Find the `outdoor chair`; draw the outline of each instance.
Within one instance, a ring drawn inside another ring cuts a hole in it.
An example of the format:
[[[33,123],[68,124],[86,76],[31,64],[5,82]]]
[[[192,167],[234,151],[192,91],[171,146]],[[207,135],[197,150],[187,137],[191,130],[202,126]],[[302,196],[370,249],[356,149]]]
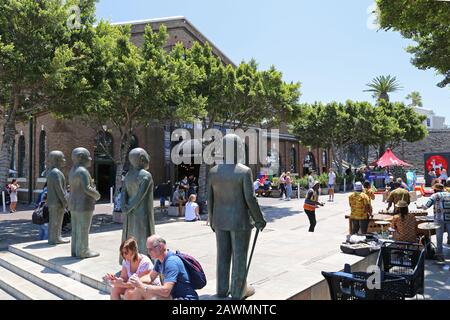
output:
[[[328,284],[331,300],[404,300],[407,287],[406,281],[403,277],[382,272],[380,276],[381,282],[378,287],[375,284],[373,289],[370,285],[372,273],[360,272],[321,272]]]
[[[380,269],[388,274],[401,276],[405,278],[408,285],[408,289],[405,296],[409,298],[413,298],[418,294],[424,294],[424,280],[425,258],[424,248],[419,244],[404,242],[385,242],[381,247],[377,260],[377,264]]]

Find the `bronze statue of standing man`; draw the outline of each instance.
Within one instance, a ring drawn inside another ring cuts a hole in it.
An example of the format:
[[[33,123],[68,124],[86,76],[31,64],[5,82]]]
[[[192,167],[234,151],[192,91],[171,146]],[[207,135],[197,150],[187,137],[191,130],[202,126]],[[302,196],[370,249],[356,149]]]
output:
[[[47,176],[47,185],[48,189],[47,194],[49,214],[49,222],[48,243],[53,245],[71,242],[69,240],[62,239],[61,232],[64,215],[64,210],[67,206],[66,193],[66,184],[64,175],[60,170],[65,166],[66,160],[64,154],[60,151],[53,151],[49,153],[49,163],[50,167]]]
[[[231,294],[232,299],[241,299],[254,294],[254,289],[246,284],[247,257],[252,227],[255,227],[262,231],[266,224],[253,191],[253,182],[251,169],[242,164],[245,152],[244,145],[241,138],[234,134],[228,134],[223,138],[224,158],[224,164],[217,165],[210,170],[208,177],[208,200],[207,204],[210,224],[216,235],[217,253],[217,295],[224,298]],[[231,277],[231,291],[230,288],[230,265],[231,261],[233,266]]]
[[[153,204],[153,193],[154,185],[152,176],[148,171],[150,158],[147,152],[141,148],[135,148],[129,152],[129,159],[131,167],[125,177],[122,189],[121,204],[122,212],[124,216],[122,239],[124,241],[132,236],[137,240],[140,253],[147,255],[147,251],[146,244],[147,238],[155,233],[154,211]]]
[[[71,213],[72,236],[71,251],[72,256],[82,258],[88,258],[98,256],[99,254],[89,249],[89,233],[96,201],[100,199],[100,195],[97,191],[89,172],[87,169],[91,164],[92,159],[88,150],[80,147],[73,150],[72,155],[73,166],[70,171],[69,176],[70,191],[69,200],[69,209]]]

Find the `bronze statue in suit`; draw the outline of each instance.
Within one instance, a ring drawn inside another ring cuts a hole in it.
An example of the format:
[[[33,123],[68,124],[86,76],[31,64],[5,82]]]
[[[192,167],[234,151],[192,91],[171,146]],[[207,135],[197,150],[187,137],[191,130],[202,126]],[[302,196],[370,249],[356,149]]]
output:
[[[68,202],[71,213],[72,235],[71,252],[72,256],[82,258],[88,258],[98,256],[99,254],[89,249],[89,233],[96,201],[100,199],[100,195],[96,189],[93,181],[87,168],[91,165],[92,159],[88,150],[80,147],[73,150],[72,155],[73,166],[70,171],[69,175],[70,193]]]
[[[132,236],[138,241],[138,249],[141,254],[147,255],[147,249],[146,244],[147,238],[155,233],[154,210],[153,205],[153,193],[154,185],[152,176],[148,171],[150,158],[147,152],[141,148],[135,148],[129,152],[129,159],[131,167],[125,177],[122,190],[121,203],[122,212],[124,215],[122,242]]]
[[[215,166],[209,171],[208,180],[208,200],[207,204],[210,224],[216,235],[217,253],[217,296],[226,298],[230,294],[233,299],[241,299],[254,293],[253,287],[247,286],[245,277],[246,271],[248,250],[252,228],[255,227],[262,231],[266,224],[253,190],[253,182],[251,169],[242,164],[245,152],[244,144],[241,138],[234,134],[228,134],[223,138],[224,158],[224,163]],[[230,288],[230,267],[231,259],[233,267],[231,278],[231,291]]]
[[[58,244],[67,243],[71,241],[69,240],[62,239],[61,232],[64,215],[64,210],[67,206],[67,201],[65,196],[66,192],[66,184],[64,174],[59,170],[65,166],[66,160],[64,154],[60,151],[51,151],[48,156],[50,167],[47,176],[47,197],[49,213],[49,220],[48,243],[53,245]]]

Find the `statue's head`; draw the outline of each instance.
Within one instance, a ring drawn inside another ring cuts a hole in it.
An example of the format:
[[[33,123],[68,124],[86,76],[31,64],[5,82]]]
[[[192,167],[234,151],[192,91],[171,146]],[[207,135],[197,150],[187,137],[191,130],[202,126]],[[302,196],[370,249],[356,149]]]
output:
[[[66,163],[66,160],[64,155],[63,152],[56,150],[55,151],[51,151],[48,156],[48,159],[50,168],[57,168],[59,169],[64,167]]]
[[[87,149],[82,147],[77,147],[79,148],[75,148],[72,152],[72,156],[71,157],[74,165],[77,166],[89,167],[91,164],[92,159],[88,150]]]
[[[223,156],[224,164],[230,164],[245,163],[245,148],[243,140],[239,136],[235,134],[226,134],[223,138]]]
[[[147,170],[149,167],[150,157],[146,151],[144,149],[140,148],[136,148],[132,150],[131,150],[129,154],[129,159],[130,163],[134,168],[139,169],[143,169]]]

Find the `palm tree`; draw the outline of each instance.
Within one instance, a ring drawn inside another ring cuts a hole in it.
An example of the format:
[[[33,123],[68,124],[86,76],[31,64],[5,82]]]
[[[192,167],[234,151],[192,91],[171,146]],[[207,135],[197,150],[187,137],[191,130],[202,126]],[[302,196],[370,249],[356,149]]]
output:
[[[415,91],[412,92],[406,96],[406,99],[411,99],[411,103],[407,106],[413,107],[414,106],[420,107],[423,107],[422,98],[419,92]]]
[[[373,79],[371,83],[365,85],[371,89],[364,90],[364,92],[372,92],[374,97],[379,101],[383,99],[387,102],[389,102],[389,93],[402,89],[402,88],[397,81],[396,77],[392,77],[390,75],[386,76],[380,76]]]

